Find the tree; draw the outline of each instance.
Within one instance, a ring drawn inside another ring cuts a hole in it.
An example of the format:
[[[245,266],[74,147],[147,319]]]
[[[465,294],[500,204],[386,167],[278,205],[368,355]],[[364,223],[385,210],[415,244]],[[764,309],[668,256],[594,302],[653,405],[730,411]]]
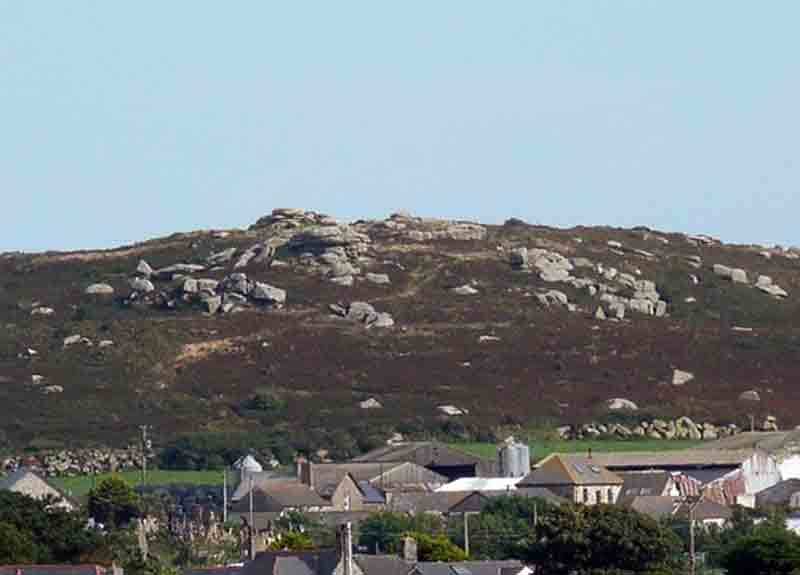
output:
[[[310,550],[314,548],[314,544],[311,538],[308,534],[294,531],[288,531],[278,535],[276,539],[269,545],[269,550],[282,551],[297,551]]]
[[[747,575],[757,573],[763,573],[773,575],[791,575],[800,571],[800,537],[782,526],[772,524],[756,527],[751,534],[740,538],[723,551],[721,563],[730,575]]]
[[[40,551],[35,544],[31,536],[28,532],[22,531],[10,523],[6,522],[0,522],[0,564],[4,564],[8,565],[34,563],[39,555]]]
[[[88,507],[90,516],[96,521],[110,527],[115,528],[126,526],[133,519],[139,516],[140,512],[138,496],[130,485],[122,479],[117,477],[111,477],[103,480],[95,489],[90,491],[89,496]]]
[[[0,549],[8,547],[21,557],[21,562],[32,561],[44,563],[71,562],[76,561],[99,545],[99,535],[85,528],[85,518],[80,513],[68,512],[53,505],[53,500],[36,500],[22,494],[0,490],[0,523],[3,527],[0,542]],[[28,540],[33,545],[29,549]],[[20,536],[15,537],[12,532]]]
[[[466,553],[456,545],[444,534],[434,535],[413,532],[406,535],[412,537],[417,541],[418,561],[435,562],[454,562],[463,561],[467,559]]]
[[[527,558],[538,566],[538,573],[545,575],[565,575],[570,573],[600,571],[612,572],[616,570],[637,573],[651,572],[658,569],[677,567],[681,553],[681,543],[677,536],[654,520],[634,511],[611,505],[579,506],[565,505],[541,517],[537,529],[533,531]]]
[[[372,515],[362,522],[359,528],[359,544],[372,552],[395,553],[399,552],[401,548],[401,541],[404,534],[411,532],[419,534],[434,535],[444,534],[444,527],[440,518],[425,514],[420,514],[412,517],[406,514],[391,512],[380,512]]]
[[[553,505],[544,499],[510,495],[494,498],[488,502],[480,514],[469,518],[470,556],[477,559],[517,559],[525,557],[532,537],[531,531],[537,519],[550,513],[555,509]],[[460,547],[464,548],[463,531],[463,518],[458,518],[448,523],[451,539]]]

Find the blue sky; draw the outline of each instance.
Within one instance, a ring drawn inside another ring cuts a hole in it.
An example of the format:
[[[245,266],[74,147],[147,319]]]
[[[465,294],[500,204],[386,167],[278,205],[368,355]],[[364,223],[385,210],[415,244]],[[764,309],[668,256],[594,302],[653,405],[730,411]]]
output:
[[[177,231],[246,226],[275,207],[307,207],[343,218],[382,217],[402,208],[421,215],[501,222],[510,216],[548,225],[647,225],[664,230],[711,233],[733,242],[800,244],[800,33],[800,2],[589,1],[283,2],[255,1],[24,2],[0,0],[0,192],[3,204],[0,250],[70,249],[115,246]]]

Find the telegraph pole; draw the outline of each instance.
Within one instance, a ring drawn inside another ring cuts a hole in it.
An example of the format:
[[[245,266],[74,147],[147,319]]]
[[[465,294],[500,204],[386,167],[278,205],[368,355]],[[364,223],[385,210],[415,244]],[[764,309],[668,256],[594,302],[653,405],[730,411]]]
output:
[[[250,532],[250,560],[255,560],[255,532],[254,515],[253,492],[253,478],[250,474],[249,481],[249,510]]]
[[[148,437],[148,431],[151,427],[147,425],[140,425],[139,427],[141,435],[141,485],[143,489],[146,482],[147,466],[147,454],[152,444]]]

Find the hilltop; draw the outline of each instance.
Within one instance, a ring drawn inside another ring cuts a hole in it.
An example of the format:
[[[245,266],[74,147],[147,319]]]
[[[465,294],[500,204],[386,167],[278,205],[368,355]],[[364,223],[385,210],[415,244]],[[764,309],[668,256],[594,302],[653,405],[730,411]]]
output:
[[[799,362],[800,250],[726,244],[712,238],[651,230],[592,227],[557,229],[510,220],[501,226],[417,218],[401,213],[382,220],[341,223],[314,211],[275,210],[245,230],[193,231],[106,251],[0,255],[0,406],[0,444],[10,448],[127,444],[136,437],[138,424],[150,424],[159,443],[187,433],[243,431],[280,437],[299,448],[327,447],[347,454],[376,445],[393,434],[442,434],[465,440],[486,439],[497,426],[548,426],[614,419],[694,417],[719,424],[747,425],[748,413],[759,423],[772,414],[783,428],[800,424]]]

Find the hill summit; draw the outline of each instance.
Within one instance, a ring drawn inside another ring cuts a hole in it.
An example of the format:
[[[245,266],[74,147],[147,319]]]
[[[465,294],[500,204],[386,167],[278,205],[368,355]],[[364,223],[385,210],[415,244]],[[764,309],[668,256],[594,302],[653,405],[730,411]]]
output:
[[[0,447],[123,445],[135,438],[138,424],[150,424],[160,442],[191,432],[265,434],[308,450],[324,447],[352,455],[395,436],[444,435],[464,439],[489,438],[499,426],[555,426],[593,421],[692,417],[719,424],[777,421],[782,428],[800,423],[800,340],[798,334],[800,250],[775,247],[728,245],[708,236],[603,227],[549,228],[511,219],[501,226],[414,217],[400,212],[385,219],[342,223],[324,214],[298,209],[276,209],[245,230],[218,230],[181,233],[113,250],[0,255],[0,406]]]

